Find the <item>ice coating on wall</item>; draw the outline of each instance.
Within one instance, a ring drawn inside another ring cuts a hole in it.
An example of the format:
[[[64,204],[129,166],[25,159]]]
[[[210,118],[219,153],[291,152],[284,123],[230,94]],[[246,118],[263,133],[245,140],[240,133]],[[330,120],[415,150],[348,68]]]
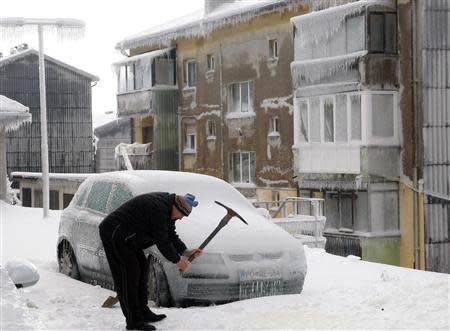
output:
[[[325,81],[329,78],[339,73],[348,74],[349,70],[354,69],[360,58],[367,54],[367,51],[361,51],[341,56],[322,58],[312,60],[298,61],[291,62],[291,69],[294,89],[306,85],[311,85],[321,81]],[[352,79],[352,74],[340,81],[359,81],[356,79]],[[358,75],[358,72],[353,73]]]
[[[304,46],[307,44],[317,44],[322,41],[329,40],[337,31],[341,29],[347,17],[355,16],[362,13],[368,6],[377,5],[395,8],[394,2],[391,0],[362,0],[360,1],[354,2],[331,8],[292,18],[291,21],[296,31],[295,39],[300,46]]]

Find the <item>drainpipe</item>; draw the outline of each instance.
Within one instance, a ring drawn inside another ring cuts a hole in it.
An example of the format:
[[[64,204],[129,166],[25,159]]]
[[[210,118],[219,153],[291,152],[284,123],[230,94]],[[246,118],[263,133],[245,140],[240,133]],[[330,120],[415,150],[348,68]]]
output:
[[[418,46],[417,42],[418,38],[417,25],[417,15],[416,0],[412,0],[411,3],[411,16],[412,32],[411,36],[412,56],[411,62],[413,78],[412,83],[413,94],[412,103],[412,108],[414,112],[413,138],[414,154],[413,177],[413,188],[418,188],[419,154],[419,147],[420,141],[419,137],[420,131],[420,100],[418,84]],[[418,222],[419,217],[418,212],[420,193],[413,190],[413,215],[414,237],[414,268],[419,270],[419,226]]]
[[[220,78],[220,103],[221,125],[220,124],[221,131],[221,177],[224,181],[225,180],[224,175],[224,140],[225,142],[224,135],[224,128],[225,122],[224,117],[225,119],[223,108],[223,74],[222,45],[223,44],[219,43],[219,64],[220,70],[219,74]]]

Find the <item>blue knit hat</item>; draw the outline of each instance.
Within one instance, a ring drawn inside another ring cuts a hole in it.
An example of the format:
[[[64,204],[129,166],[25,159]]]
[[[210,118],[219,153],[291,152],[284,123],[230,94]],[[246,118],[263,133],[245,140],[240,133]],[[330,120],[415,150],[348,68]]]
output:
[[[176,195],[174,203],[174,205],[183,215],[188,216],[191,212],[193,207],[195,207],[198,205],[198,201],[195,201],[195,196],[189,193],[183,196],[177,195]]]

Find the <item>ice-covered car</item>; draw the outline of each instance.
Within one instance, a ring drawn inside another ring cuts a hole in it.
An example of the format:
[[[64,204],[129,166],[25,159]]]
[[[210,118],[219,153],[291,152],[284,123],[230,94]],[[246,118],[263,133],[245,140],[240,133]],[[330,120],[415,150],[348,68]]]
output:
[[[174,305],[178,306],[196,303],[221,303],[268,295],[296,294],[302,291],[306,273],[306,260],[302,244],[262,215],[250,202],[233,187],[224,181],[211,176],[182,172],[156,171],[123,171],[95,175],[85,180],[79,188],[71,203],[61,214],[57,252],[60,273],[109,288],[113,286],[108,263],[98,234],[98,225],[106,215],[134,196],[145,193],[157,191],[173,192],[178,194],[193,193],[200,203],[191,214],[176,223],[178,234],[188,247],[197,248],[215,228],[226,213],[225,209],[214,202],[216,200],[230,207],[238,213],[247,221],[248,225],[236,218],[231,219],[227,226],[220,231],[204,250],[203,255],[195,260],[189,271],[181,273],[174,264],[164,258],[155,245],[146,250],[150,264],[149,283],[149,298],[158,305],[165,306]]]

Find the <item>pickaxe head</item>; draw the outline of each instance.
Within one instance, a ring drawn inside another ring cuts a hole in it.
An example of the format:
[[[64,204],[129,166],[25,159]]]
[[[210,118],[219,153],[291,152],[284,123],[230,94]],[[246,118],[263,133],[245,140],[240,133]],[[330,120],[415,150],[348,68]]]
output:
[[[241,221],[247,225],[249,224],[239,215],[239,214],[229,207],[217,201],[215,201],[215,203],[221,206],[227,210],[227,214],[226,216],[228,220],[227,221],[231,219],[232,217],[236,217],[240,219]]]

